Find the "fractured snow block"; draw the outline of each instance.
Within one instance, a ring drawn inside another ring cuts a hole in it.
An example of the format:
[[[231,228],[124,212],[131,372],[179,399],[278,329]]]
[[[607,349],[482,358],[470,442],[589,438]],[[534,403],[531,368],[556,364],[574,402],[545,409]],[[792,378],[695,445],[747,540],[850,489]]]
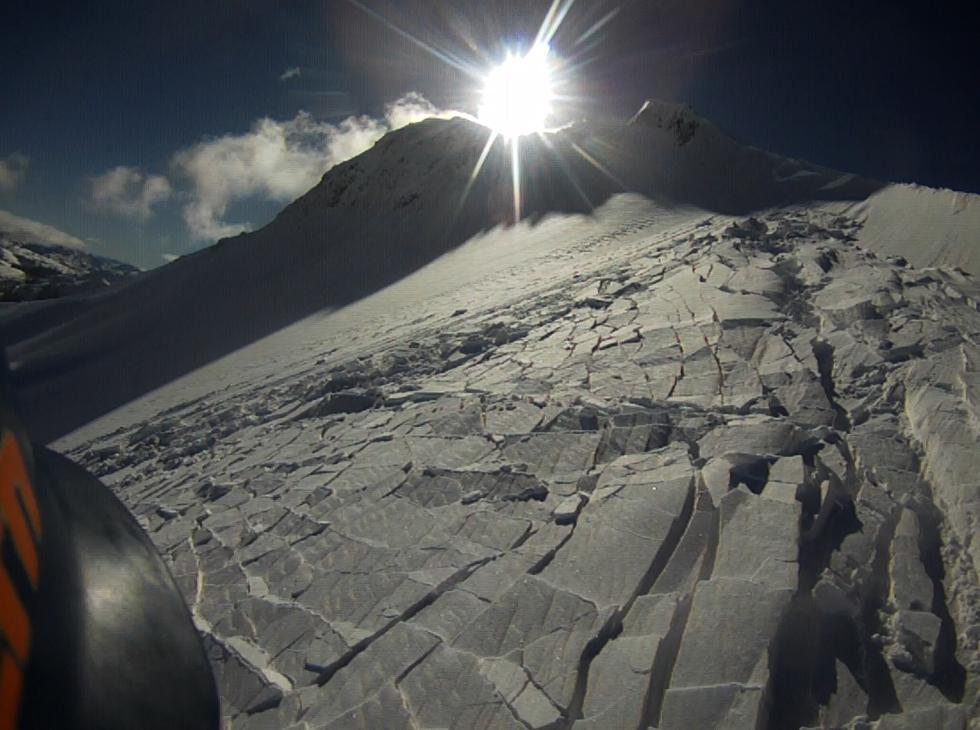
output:
[[[704,458],[730,453],[747,453],[761,455],[791,455],[799,453],[805,438],[803,433],[799,428],[789,421],[761,416],[748,416],[739,418],[733,418],[724,425],[714,428],[699,440],[700,455]]]
[[[763,687],[769,679],[769,646],[795,588],[768,589],[764,585],[743,579],[717,577],[699,584],[695,592],[691,610],[671,678],[671,689],[691,688],[727,684]]]
[[[616,460],[603,472],[593,496],[580,512],[572,537],[541,575],[548,582],[594,602],[600,607],[625,605],[660,554],[670,535],[682,527],[682,514],[693,498],[694,472],[684,448],[668,447],[659,451]]]
[[[727,683],[725,684],[698,686],[668,689],[664,699],[658,730],[758,730],[761,714],[765,711],[763,686]]]
[[[662,685],[665,681],[666,654],[669,650],[665,642],[678,609],[677,595],[672,594],[639,596],[625,620],[622,633],[603,648],[589,668],[589,680],[583,706],[584,719],[576,723],[576,727],[592,730],[640,727],[647,693],[651,686]],[[659,677],[656,672],[659,666]]]
[[[719,505],[721,530],[717,548],[713,576],[751,580],[770,589],[795,589],[797,578],[797,565],[800,523],[800,506],[798,502],[787,503],[756,496],[742,486],[726,494]]]

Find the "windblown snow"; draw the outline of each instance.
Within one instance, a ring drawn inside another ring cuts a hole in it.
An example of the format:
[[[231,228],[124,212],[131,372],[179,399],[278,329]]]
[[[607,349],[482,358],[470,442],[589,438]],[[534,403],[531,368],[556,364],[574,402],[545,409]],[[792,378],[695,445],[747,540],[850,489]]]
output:
[[[212,659],[228,728],[445,728],[719,728],[980,728],[980,544],[975,540],[980,516],[980,289],[971,274],[979,229],[966,218],[977,211],[975,198],[918,188],[895,188],[742,147],[682,107],[652,103],[628,125],[581,127],[554,143],[557,152],[606,150],[607,169],[552,159],[550,175],[524,174],[528,219],[506,228],[494,183],[510,171],[491,167],[460,213],[457,203],[485,137],[469,122],[434,120],[391,134],[363,156],[337,168],[265,229],[162,268],[51,330],[22,333],[10,351],[38,429],[61,438],[54,445],[101,476],[139,518],[173,569]],[[133,368],[140,353],[179,360],[98,403],[81,398],[72,421],[44,409],[105,370]],[[205,363],[180,352],[218,338]],[[921,226],[890,223],[921,210]]]

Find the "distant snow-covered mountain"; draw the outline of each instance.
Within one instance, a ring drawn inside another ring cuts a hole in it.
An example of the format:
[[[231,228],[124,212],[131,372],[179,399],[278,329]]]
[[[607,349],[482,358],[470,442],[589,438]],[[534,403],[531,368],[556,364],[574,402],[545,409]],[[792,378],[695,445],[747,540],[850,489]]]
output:
[[[139,269],[123,262],[91,254],[74,248],[29,241],[0,232],[0,302],[14,302],[49,299],[97,290],[139,274]]]

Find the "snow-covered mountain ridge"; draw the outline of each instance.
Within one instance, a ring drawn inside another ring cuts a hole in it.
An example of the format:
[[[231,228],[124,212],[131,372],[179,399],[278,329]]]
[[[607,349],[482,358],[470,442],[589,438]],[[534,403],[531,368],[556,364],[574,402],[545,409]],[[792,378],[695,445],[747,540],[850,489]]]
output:
[[[134,276],[139,273],[139,269],[119,261],[91,254],[79,249],[21,240],[0,231],[0,302],[15,302],[57,298],[97,290]]]

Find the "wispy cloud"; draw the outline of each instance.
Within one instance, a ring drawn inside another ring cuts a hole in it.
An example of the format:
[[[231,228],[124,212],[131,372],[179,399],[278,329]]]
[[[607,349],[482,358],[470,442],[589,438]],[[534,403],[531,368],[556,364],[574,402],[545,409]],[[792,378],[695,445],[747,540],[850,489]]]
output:
[[[301,74],[301,67],[292,67],[287,69],[279,76],[279,80],[283,82],[287,81],[292,78],[299,77]]]
[[[15,152],[4,158],[0,158],[0,190],[7,191],[12,190],[18,186],[23,180],[26,175],[29,165],[29,158],[21,153]]]
[[[152,216],[154,206],[167,200],[172,195],[172,188],[166,177],[159,175],[146,175],[136,167],[118,166],[100,175],[89,179],[89,190],[90,202],[97,208],[125,217],[145,221]]]
[[[337,124],[316,121],[309,113],[301,112],[292,120],[280,121],[264,118],[256,121],[248,133],[210,139],[178,152],[172,160],[173,169],[191,183],[191,200],[183,209],[184,220],[193,237],[199,240],[212,240],[237,234],[250,227],[247,223],[231,223],[224,220],[229,206],[236,201],[255,198],[278,202],[292,201],[313,187],[328,169],[363,152],[389,131],[427,117],[445,115],[419,94],[411,93],[386,106],[384,120],[364,116],[352,116]]]
[[[294,119],[282,122],[266,118],[257,121],[249,132],[241,135],[227,135],[200,143],[177,153],[173,159],[173,167],[192,184],[192,200],[183,210],[184,220],[193,236],[200,240],[214,240],[241,232],[248,224],[231,224],[222,220],[230,204],[235,201],[255,197],[276,201],[290,201],[313,186],[330,166],[362,151],[383,135],[385,129],[368,117],[352,117],[337,125],[319,122],[307,113],[301,112]]]
[[[63,246],[73,248],[85,248],[83,241],[50,225],[15,215],[7,211],[0,210],[0,233],[6,234],[11,238],[24,243],[38,243]]]
[[[386,105],[385,110],[385,120],[389,131],[397,129],[432,117],[448,118],[462,113],[438,109],[427,99],[417,92],[409,92],[397,100]]]

